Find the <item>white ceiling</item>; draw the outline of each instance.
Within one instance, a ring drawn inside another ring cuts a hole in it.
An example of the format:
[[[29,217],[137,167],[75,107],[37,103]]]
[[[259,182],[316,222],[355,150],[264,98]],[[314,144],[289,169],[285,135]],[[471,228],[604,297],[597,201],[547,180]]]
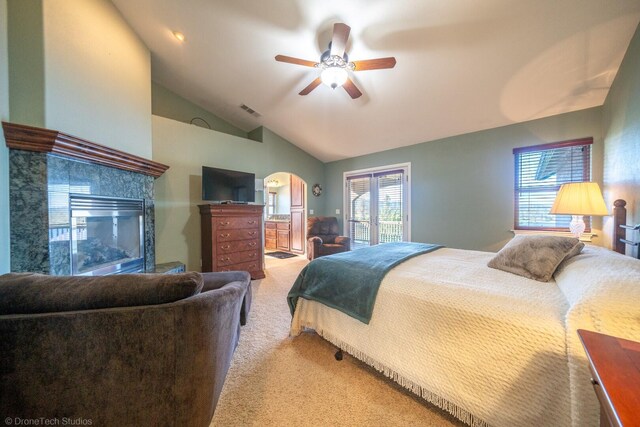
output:
[[[262,124],[321,160],[330,161],[602,105],[640,18],[640,0],[199,0],[112,0],[152,52],[152,77],[156,81],[246,131]],[[276,62],[273,56],[280,54],[316,61],[330,40],[334,22],[343,22],[352,27],[347,52],[351,60],[396,56],[397,62],[395,69],[356,72],[353,79],[364,95],[353,101],[342,88],[334,90],[322,85],[305,97],[297,93],[320,74],[317,69]],[[238,106],[244,103],[263,115],[259,118],[252,117]],[[171,34],[175,29],[184,33],[187,41],[181,44]]]

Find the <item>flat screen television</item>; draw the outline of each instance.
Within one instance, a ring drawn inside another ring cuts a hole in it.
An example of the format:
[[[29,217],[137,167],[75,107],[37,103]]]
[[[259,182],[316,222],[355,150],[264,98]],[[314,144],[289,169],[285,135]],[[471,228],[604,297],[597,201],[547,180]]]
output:
[[[203,166],[202,169],[202,198],[207,201],[226,202],[246,203],[255,201],[255,174]]]

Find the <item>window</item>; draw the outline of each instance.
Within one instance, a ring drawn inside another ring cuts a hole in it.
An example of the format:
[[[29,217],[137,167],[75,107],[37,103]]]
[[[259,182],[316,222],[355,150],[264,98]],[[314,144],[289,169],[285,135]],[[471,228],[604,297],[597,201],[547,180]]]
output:
[[[350,236],[353,248],[389,242],[405,241],[409,240],[408,204],[409,180],[409,164],[374,169],[349,172],[345,173],[345,233]]]
[[[268,198],[267,211],[268,215],[271,215],[275,214],[276,204],[277,193],[275,192],[269,192],[268,194]]]
[[[515,221],[514,228],[521,230],[541,230],[568,231],[571,215],[553,215],[549,213],[560,186],[565,183],[590,181],[590,167],[592,138],[581,139],[514,149],[515,165]],[[590,232],[590,217],[585,217],[586,231]]]

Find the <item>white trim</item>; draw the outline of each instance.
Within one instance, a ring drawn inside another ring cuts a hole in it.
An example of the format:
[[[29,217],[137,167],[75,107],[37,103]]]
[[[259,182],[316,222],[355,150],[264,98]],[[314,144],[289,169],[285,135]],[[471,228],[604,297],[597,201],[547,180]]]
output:
[[[407,181],[405,197],[406,211],[407,218],[406,223],[407,227],[407,241],[411,241],[411,220],[412,216],[411,207],[411,162],[401,163],[374,167],[343,172],[342,188],[343,194],[342,219],[343,217],[343,234],[348,237],[348,227],[347,208],[348,204],[347,200],[346,181],[348,176],[357,175],[367,173],[372,173],[395,169],[404,169]]]
[[[547,235],[567,237],[574,237],[572,233],[568,232],[556,231],[534,230],[509,230],[516,235]],[[583,233],[579,239],[580,241],[587,242],[592,242],[592,238],[599,236],[594,233]]]
[[[406,163],[401,163],[374,167],[348,171],[343,172],[343,178],[347,179],[346,176],[351,175],[367,173],[371,173],[389,170],[392,169],[398,169],[407,168],[410,172],[411,165],[411,161]]]

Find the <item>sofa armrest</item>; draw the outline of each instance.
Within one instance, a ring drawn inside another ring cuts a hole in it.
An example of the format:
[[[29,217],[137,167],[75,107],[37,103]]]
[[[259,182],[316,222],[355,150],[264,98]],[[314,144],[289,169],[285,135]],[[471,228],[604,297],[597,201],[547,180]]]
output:
[[[202,273],[203,281],[204,285],[203,286],[202,292],[218,289],[232,282],[241,282],[246,288],[246,292],[244,296],[240,316],[240,324],[244,326],[247,322],[252,300],[252,295],[251,278],[249,273],[245,271],[232,271],[228,272],[212,272]]]
[[[339,236],[335,238],[335,243],[338,244],[345,246],[349,251],[350,249],[350,244],[351,240],[349,237],[343,236]]]
[[[251,278],[249,273],[245,271],[230,271],[228,272],[212,272],[202,273],[204,285],[203,284],[202,292],[214,289],[218,289],[227,284],[236,281],[245,283],[250,282]]]

